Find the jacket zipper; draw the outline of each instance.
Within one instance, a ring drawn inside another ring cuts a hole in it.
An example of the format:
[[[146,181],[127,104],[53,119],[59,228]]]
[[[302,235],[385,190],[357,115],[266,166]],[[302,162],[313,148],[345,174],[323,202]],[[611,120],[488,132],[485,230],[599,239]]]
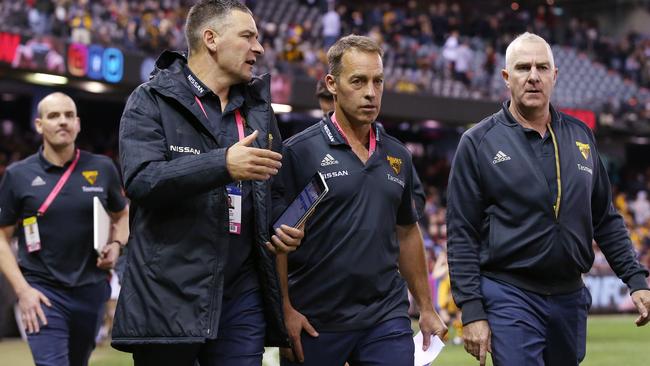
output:
[[[215,295],[217,283],[217,276],[219,264],[218,260],[214,267],[213,275],[213,279],[210,294],[209,319],[208,327],[207,328],[206,333],[209,337],[211,335],[212,331],[211,327],[213,322]]]
[[[562,190],[561,187],[561,176],[559,151],[556,139],[556,136],[551,126],[550,121],[547,126],[551,135],[554,148],[555,159],[557,183],[557,196],[555,204],[553,206],[556,221],[558,220],[560,207]]]

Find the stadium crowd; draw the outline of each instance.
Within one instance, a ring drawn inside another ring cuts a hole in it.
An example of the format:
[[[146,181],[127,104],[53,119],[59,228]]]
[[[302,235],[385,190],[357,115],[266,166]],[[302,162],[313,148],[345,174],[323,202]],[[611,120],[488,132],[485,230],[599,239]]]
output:
[[[629,83],[645,88],[650,87],[650,34],[629,33],[619,39],[606,34],[596,21],[566,12],[560,12],[558,6],[523,4],[509,7],[486,2],[479,6],[463,1],[423,1],[364,3],[318,0],[305,1],[284,0],[276,2],[245,1],[259,18],[260,39],[267,53],[258,63],[258,72],[270,71],[294,75],[306,75],[317,79],[325,75],[325,51],[339,35],[352,33],[368,35],[379,42],[385,50],[386,88],[405,93],[424,93],[453,97],[502,99],[506,93],[499,76],[506,45],[518,34],[527,30],[543,36],[553,44],[576,50],[579,57],[586,56]],[[184,48],[183,23],[188,9],[193,2],[189,0],[138,1],[74,0],[31,0],[20,2],[1,0],[0,5],[0,30],[26,30],[33,35],[50,34],[74,42],[114,45],[129,51],[157,55],[164,49],[180,49]],[[635,104],[622,95],[600,102],[597,109],[603,111],[606,121],[612,113],[617,124],[626,126],[637,120],[647,121],[650,116],[650,93],[643,89]],[[317,18],[304,17],[305,9],[312,9]],[[633,104],[635,117],[629,114],[628,104]],[[277,9],[287,10],[279,19]]]

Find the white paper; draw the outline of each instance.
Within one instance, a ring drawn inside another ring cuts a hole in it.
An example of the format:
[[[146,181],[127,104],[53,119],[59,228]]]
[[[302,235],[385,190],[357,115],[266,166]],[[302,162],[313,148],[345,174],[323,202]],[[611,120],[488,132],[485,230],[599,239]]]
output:
[[[431,337],[431,341],[428,349],[425,351],[422,350],[423,344],[423,335],[419,331],[413,339],[415,347],[414,362],[414,366],[423,366],[428,365],[435,360],[442,350],[445,345],[437,335]]]
[[[111,221],[109,216],[98,197],[94,196],[93,199],[93,218],[94,240],[94,248],[100,255],[103,248],[107,243],[109,238],[111,225]]]

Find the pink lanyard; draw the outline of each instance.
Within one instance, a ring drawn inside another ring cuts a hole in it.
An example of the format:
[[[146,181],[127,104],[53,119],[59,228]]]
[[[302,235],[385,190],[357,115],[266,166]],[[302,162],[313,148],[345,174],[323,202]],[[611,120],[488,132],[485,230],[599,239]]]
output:
[[[235,118],[236,120],[239,139],[240,141],[245,138],[244,125],[244,121],[238,108],[235,111]],[[207,120],[208,119],[209,119],[200,99],[196,96],[195,95],[195,100],[199,105],[203,112]]]
[[[76,148],[76,154],[74,159],[68,168],[61,177],[55,186],[46,199],[40,207],[37,212],[39,216],[43,216],[53,201],[58,195],[65,184],[69,178],[72,172],[75,168],[78,162],[80,155],[80,150]]]
[[[376,139],[374,130],[371,125],[369,133],[369,142],[368,157],[369,157],[373,154],[376,149]],[[331,120],[342,136],[346,141],[349,144],[348,140],[344,132],[338,123],[336,119],[335,114],[333,114],[332,113]]]

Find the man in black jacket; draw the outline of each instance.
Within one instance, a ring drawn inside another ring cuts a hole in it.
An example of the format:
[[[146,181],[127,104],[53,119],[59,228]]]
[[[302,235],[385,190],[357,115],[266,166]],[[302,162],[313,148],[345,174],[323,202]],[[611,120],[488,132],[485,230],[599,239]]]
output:
[[[120,125],[120,150],[125,187],[133,205],[132,249],[128,254],[128,264],[116,312],[113,335],[113,347],[133,353],[136,365],[193,365],[197,360],[202,365],[261,365],[265,336],[267,345],[287,345],[288,338],[284,329],[278,278],[274,266],[274,253],[294,250],[302,237],[302,231],[284,226],[270,236],[271,198],[269,181],[281,167],[281,141],[270,101],[269,77],[253,78],[251,69],[263,50],[257,39],[258,32],[250,10],[236,0],[199,1],[190,9],[187,20],[186,35],[190,52],[189,60],[179,53],[165,52],[158,60],[151,80],[137,88],[129,98]]]
[[[591,298],[580,277],[589,270],[593,262],[592,240],[596,241],[616,274],[627,284],[640,315],[636,322],[639,327],[649,322],[650,294],[646,280],[648,273],[637,261],[622,218],[613,208],[608,177],[597,151],[594,136],[584,123],[555,110],[549,102],[558,75],[550,47],[540,36],[526,33],[513,40],[506,52],[506,68],[501,72],[512,97],[500,111],[482,121],[462,136],[450,174],[448,208],[448,257],[453,297],[462,309],[465,349],[484,365],[487,352],[491,352],[494,365],[576,365],[585,357],[586,321]]]

